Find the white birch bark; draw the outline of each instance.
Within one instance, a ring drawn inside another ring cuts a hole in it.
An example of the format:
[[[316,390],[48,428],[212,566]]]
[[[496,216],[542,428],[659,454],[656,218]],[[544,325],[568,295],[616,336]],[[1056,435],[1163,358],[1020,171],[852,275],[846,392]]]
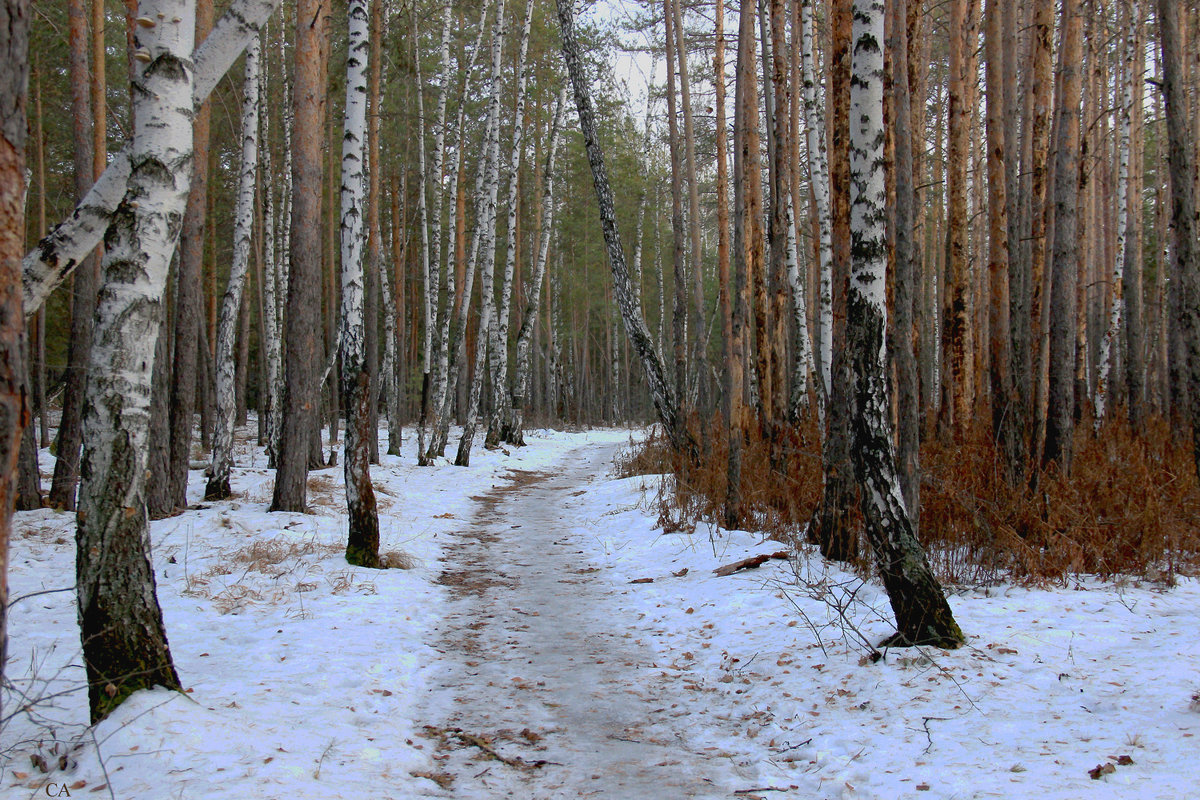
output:
[[[381,380],[385,398],[388,423],[388,455],[401,455],[402,440],[401,435],[402,424],[401,419],[400,382],[397,373],[396,304],[392,289],[391,269],[387,259],[382,259],[379,267],[380,289],[383,304],[384,324],[384,353],[381,366]]]
[[[108,166],[69,217],[53,229],[22,261],[25,314],[29,317],[39,309],[52,292],[99,243],[125,193],[132,168],[130,144],[117,153]],[[222,77],[279,4],[280,0],[235,0],[216,23],[203,45],[183,56],[191,59],[194,66],[190,100],[185,98],[184,108],[199,108]]]
[[[820,349],[819,365],[820,389],[819,398],[828,398],[831,385],[832,353],[832,251],[829,172],[825,140],[825,123],[818,97],[813,30],[813,0],[801,0],[801,63],[803,91],[803,103],[810,175],[818,222],[819,234],[818,252],[820,276],[818,342]]]
[[[448,433],[449,421],[448,414],[453,395],[450,389],[455,380],[460,338],[458,331],[469,307],[474,270],[469,270],[464,279],[465,289],[461,306],[456,304],[456,281],[454,268],[458,189],[466,138],[465,127],[465,99],[470,88],[470,75],[480,52],[487,28],[486,21],[492,0],[483,0],[477,34],[464,69],[466,77],[458,109],[455,129],[457,138],[447,195],[450,199],[447,232],[448,241],[441,264],[440,294],[444,296],[442,313],[438,314],[438,338],[435,344],[435,362],[430,381],[430,401],[432,437],[427,449],[422,449],[421,464],[428,464],[444,453]],[[474,198],[480,199],[482,188],[482,175],[478,174]],[[489,138],[485,129],[484,142]]]
[[[853,13],[850,104],[850,183],[851,269],[847,305],[847,349],[853,364],[854,435],[851,451],[855,475],[861,489],[866,528],[896,619],[898,633],[887,643],[902,645],[929,644],[956,648],[964,639],[915,536],[901,490],[895,458],[886,381],[886,271],[887,267],[886,198],[884,159],[884,0],[853,0]]]
[[[260,90],[259,40],[255,38],[247,45],[245,57],[241,123],[242,137],[241,159],[234,225],[233,251],[229,279],[223,299],[216,340],[216,422],[213,440],[212,471],[205,494],[205,499],[224,499],[230,496],[234,419],[236,409],[234,347],[236,343],[240,308],[250,256],[257,170]]]
[[[266,81],[261,81],[259,85],[262,129],[261,134],[262,147],[260,160],[262,164],[263,184],[263,240],[264,266],[261,290],[263,294],[263,323],[267,394],[265,407],[258,412],[266,415],[265,436],[269,467],[275,468],[281,419],[280,406],[282,367],[280,307],[277,295],[280,267],[276,218],[273,189],[274,178],[269,133],[270,108],[266,94]]]
[[[508,411],[508,342],[512,284],[515,267],[517,236],[517,222],[519,199],[519,171],[523,155],[524,141],[528,46],[534,6],[533,0],[527,0],[518,54],[517,102],[515,112],[507,194],[506,260],[500,286],[497,311],[490,333],[491,340],[489,365],[492,388],[492,405],[486,440],[491,445],[497,445],[501,437],[501,428]]]
[[[1138,0],[1131,0],[1130,15],[1124,30],[1123,71],[1119,74],[1122,85],[1118,129],[1118,170],[1116,190],[1116,219],[1117,251],[1111,277],[1112,294],[1109,320],[1100,345],[1098,377],[1095,400],[1095,425],[1097,430],[1105,417],[1109,391],[1109,378],[1112,368],[1112,355],[1113,345],[1121,325],[1124,302],[1122,292],[1122,278],[1129,236],[1128,223],[1128,191],[1132,128],[1133,96],[1132,82],[1138,73],[1136,69],[1137,51],[1137,34],[1136,21],[1141,19]]]
[[[151,384],[155,345],[165,309],[164,302],[169,265],[180,231],[192,173],[193,44],[196,6],[189,0],[142,0],[138,15],[154,24],[138,26],[138,67],[134,82],[134,134],[127,161],[138,166],[129,173],[124,196],[110,219],[84,408],[79,508],[77,516],[77,598],[93,720],[103,716],[136,689],[157,684],[178,687],[156,598],[147,522],[146,497]]]
[[[813,369],[812,351],[808,329],[807,295],[805,289],[805,280],[799,264],[793,202],[789,191],[787,201],[787,242],[785,260],[786,271],[790,289],[796,333],[796,339],[793,349],[793,378],[791,388],[789,415],[793,421],[799,421],[808,402],[808,378]],[[822,405],[817,406],[822,418],[819,428],[824,429]]]
[[[425,450],[426,420],[431,362],[433,357],[433,331],[437,326],[437,300],[434,296],[436,284],[430,269],[436,269],[437,259],[430,261],[430,223],[426,198],[426,194],[429,183],[426,161],[425,134],[424,92],[421,68],[419,37],[415,35],[417,24],[416,3],[409,8],[413,33],[413,52],[416,77],[415,88],[417,111],[417,148],[419,181],[417,207],[420,248],[419,261],[422,279],[423,299],[422,309],[425,322],[423,334],[422,361],[422,411],[418,432],[418,453],[423,456]],[[440,198],[440,163],[434,169],[435,192]],[[442,39],[444,57],[447,53],[446,29],[444,25]],[[440,245],[440,232],[436,232],[432,237],[436,245]],[[441,213],[435,209],[434,222],[436,227]],[[444,5],[444,14],[450,8],[448,3]],[[439,128],[437,135],[442,136]]]
[[[506,439],[519,446],[524,444],[523,433],[524,413],[529,394],[530,362],[530,349],[541,301],[541,292],[544,281],[550,242],[553,234],[555,169],[556,155],[567,102],[567,87],[564,83],[555,102],[555,108],[547,148],[547,159],[544,174],[543,205],[543,215],[537,248],[537,254],[524,316],[517,340],[509,428]]]
[[[478,241],[481,258],[481,304],[474,358],[474,374],[470,389],[468,408],[455,462],[459,466],[468,466],[479,411],[489,331],[495,309],[494,278],[498,191],[499,185],[499,133],[500,77],[503,43],[506,33],[504,0],[498,0],[491,47],[491,71],[488,106],[489,110],[484,164],[480,174],[485,176],[482,206],[477,203],[477,216],[474,240]],[[469,275],[474,269],[468,265]]]
[[[365,218],[365,200],[367,192],[366,149],[367,73],[369,46],[369,25],[367,0],[348,0],[348,43],[346,69],[346,95],[342,152],[341,211],[341,302],[339,346],[341,362],[341,391],[346,419],[344,442],[344,475],[349,524],[346,558],[349,563],[369,567],[379,566],[379,534],[377,510],[369,473],[370,437],[375,435],[370,416],[371,397],[365,340],[364,300],[365,291],[364,252],[366,241]]]

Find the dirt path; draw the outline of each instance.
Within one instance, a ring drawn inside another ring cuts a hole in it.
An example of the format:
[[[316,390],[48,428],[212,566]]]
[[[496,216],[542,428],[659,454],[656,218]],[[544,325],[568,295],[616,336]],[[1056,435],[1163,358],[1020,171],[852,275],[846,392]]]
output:
[[[592,444],[569,453],[554,473],[513,472],[509,480],[479,499],[475,518],[446,550],[441,582],[449,587],[450,603],[438,631],[443,661],[434,666],[418,719],[428,720],[426,746],[436,748],[443,790],[431,784],[427,796],[465,798],[618,798],[622,800],[730,797],[739,780],[730,761],[692,751],[686,732],[673,725],[672,687],[651,664],[652,653],[611,609],[610,597],[618,590],[584,559],[574,537],[587,526],[602,523],[577,508],[583,485],[610,472],[616,446]]]

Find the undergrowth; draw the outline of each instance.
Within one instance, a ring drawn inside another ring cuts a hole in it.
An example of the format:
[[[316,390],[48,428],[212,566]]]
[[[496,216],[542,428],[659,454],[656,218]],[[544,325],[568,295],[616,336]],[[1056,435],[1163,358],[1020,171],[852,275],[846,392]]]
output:
[[[951,442],[932,434],[921,444],[920,538],[940,579],[953,584],[985,584],[1007,581],[1034,585],[1065,581],[1075,575],[1094,575],[1104,579],[1131,576],[1169,585],[1176,575],[1195,575],[1200,564],[1200,490],[1193,465],[1190,441],[1161,418],[1150,420],[1136,432],[1117,414],[1095,434],[1087,422],[1078,425],[1071,473],[1065,476],[1054,468],[1010,481],[986,425],[977,425],[963,440]],[[784,431],[772,441],[756,430],[744,439],[741,481],[742,527],[784,542],[799,543],[822,494],[821,447],[815,421]],[[721,524],[727,491],[728,442],[719,419],[709,426],[707,449],[699,459],[685,459],[660,435],[653,435],[618,464],[622,474],[666,474],[657,502],[660,525],[667,531],[691,530],[699,521]],[[857,509],[850,509],[851,524],[861,530],[862,519]],[[869,553],[864,537],[860,553]],[[854,565],[865,572],[869,563]]]

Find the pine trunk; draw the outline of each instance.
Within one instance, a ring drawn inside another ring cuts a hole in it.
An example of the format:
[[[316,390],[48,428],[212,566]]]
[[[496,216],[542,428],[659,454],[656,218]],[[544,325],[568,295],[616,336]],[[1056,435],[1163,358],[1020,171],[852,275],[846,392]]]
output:
[[[320,62],[327,9],[316,0],[300,0],[296,13],[293,96],[289,251],[285,318],[283,335],[286,345],[279,449],[271,511],[305,511],[311,439],[316,429],[320,390],[319,359],[321,270],[322,100],[325,91]]]

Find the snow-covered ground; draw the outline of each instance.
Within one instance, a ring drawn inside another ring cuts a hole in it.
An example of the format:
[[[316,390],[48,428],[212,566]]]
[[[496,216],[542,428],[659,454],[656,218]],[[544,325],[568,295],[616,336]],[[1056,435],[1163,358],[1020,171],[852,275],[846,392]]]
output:
[[[997,587],[959,592],[950,601],[970,643],[959,651],[903,650],[871,663],[865,646],[890,632],[883,592],[809,556],[720,577],[713,568],[781,547],[750,534],[701,528],[689,535],[655,530],[655,477],[617,479],[608,463],[629,432],[533,433],[526,448],[474,453],[471,467],[416,467],[408,440],[405,455],[372,469],[380,502],[383,549],[403,551],[417,562],[411,570],[368,571],[345,566],[341,467],[311,475],[312,514],[266,514],[272,479],[261,454],[240,448],[232,501],[202,505],[152,526],[159,594],[172,651],[187,693],[142,692],[93,730],[89,729],[73,599],[73,517],[46,510],[17,514],[10,559],[10,651],[0,744],[0,796],[33,798],[68,789],[73,797],[280,799],[553,797],[984,798],[1184,798],[1199,787],[1200,701],[1200,583],[1186,578],[1174,589],[1082,581],[1054,591]],[[201,474],[194,472],[191,498],[202,495]]]

